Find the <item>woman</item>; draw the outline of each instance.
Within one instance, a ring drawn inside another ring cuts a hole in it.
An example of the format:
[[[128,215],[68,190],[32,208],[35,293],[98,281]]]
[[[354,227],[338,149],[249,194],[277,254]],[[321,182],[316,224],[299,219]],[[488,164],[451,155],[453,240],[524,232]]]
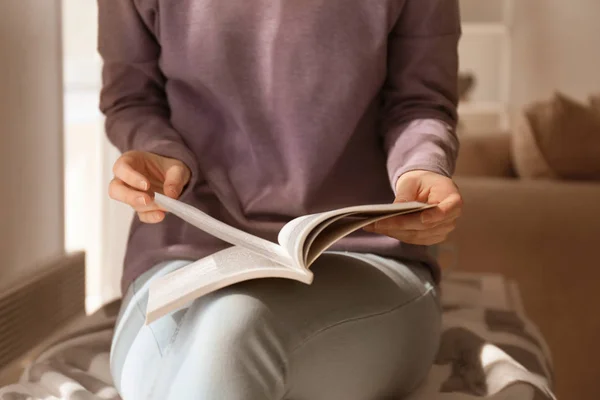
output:
[[[451,178],[456,156],[457,50],[460,28],[457,0],[286,0],[225,1],[221,0],[99,0],[99,50],[104,62],[101,108],[105,114],[107,136],[123,153],[114,166],[115,177],[108,188],[112,198],[132,206],[138,214],[131,228],[123,278],[124,299],[110,356],[114,380],[125,400],[142,399],[264,400],[285,399],[369,400],[409,393],[424,379],[435,355],[440,332],[440,315],[435,286],[439,277],[438,265],[428,256],[427,247],[442,241],[453,228],[461,208],[461,198]],[[156,191],[179,198],[239,228],[272,240],[285,222],[300,215],[348,205],[412,200],[439,204],[425,213],[386,220],[343,240],[314,264],[315,282],[310,286],[279,280],[259,280],[236,285],[200,299],[147,327],[143,323],[149,282],[227,245],[159,209],[150,195]]]

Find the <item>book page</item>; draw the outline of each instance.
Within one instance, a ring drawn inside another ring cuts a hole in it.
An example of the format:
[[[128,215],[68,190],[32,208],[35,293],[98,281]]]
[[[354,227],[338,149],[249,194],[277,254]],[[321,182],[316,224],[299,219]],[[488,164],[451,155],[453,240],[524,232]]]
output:
[[[321,213],[313,214],[297,218],[286,224],[280,232],[278,238],[278,242],[287,252],[296,266],[305,268],[309,265],[306,264],[307,258],[306,242],[314,242],[319,236],[321,231],[325,231],[329,225],[337,221],[352,215],[363,218],[382,217],[387,217],[400,214],[420,211],[436,206],[417,202],[407,202],[403,203],[396,203],[373,205],[354,206]],[[361,227],[359,227],[347,232],[342,237]],[[327,244],[327,247],[331,246],[334,242]],[[335,235],[327,237],[335,237],[340,235]]]
[[[153,281],[150,286],[146,317],[147,324],[175,310],[204,295],[233,284],[248,280],[262,278],[282,278],[294,280],[307,284],[312,283],[313,275],[309,270],[286,267],[270,259],[261,256],[247,249],[237,246],[222,250]]]
[[[305,259],[303,249],[305,244],[309,237],[314,236],[312,232],[319,232],[327,226],[333,219],[343,217],[344,215],[330,217],[324,213],[322,214],[314,214],[296,218],[285,225],[280,232],[278,236],[278,241],[282,248],[284,248],[291,258],[293,265],[299,268],[305,268]]]
[[[291,265],[291,260],[287,253],[281,246],[269,241],[250,234],[220,221],[201,211],[187,204],[160,194],[156,192],[155,197],[155,202],[165,210],[175,215],[194,226],[228,243],[240,246],[264,257],[275,261],[283,265]]]
[[[353,232],[377,221],[409,213],[415,212],[415,210],[406,210],[389,214],[377,214],[361,213],[348,215],[326,226],[315,238],[311,243],[306,242],[304,250],[305,258],[303,263],[308,267],[326,250],[339,240]],[[427,206],[422,209],[430,208],[432,206]]]
[[[308,255],[308,251],[315,240],[327,227],[333,224],[337,221],[343,218],[349,218],[346,214],[342,214],[328,219],[322,222],[312,229],[302,244],[302,255],[303,265],[307,265],[306,263]]]

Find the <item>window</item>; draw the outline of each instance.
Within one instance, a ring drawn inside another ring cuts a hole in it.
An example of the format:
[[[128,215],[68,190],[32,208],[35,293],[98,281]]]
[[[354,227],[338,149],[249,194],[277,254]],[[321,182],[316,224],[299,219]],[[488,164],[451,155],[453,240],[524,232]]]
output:
[[[103,118],[98,108],[98,101],[101,84],[101,59],[97,52],[97,6],[95,1],[63,0],[63,30],[65,125],[65,243],[68,251],[82,249],[86,251],[87,276],[87,310],[91,311],[114,298],[120,296],[119,285],[124,251],[131,213],[126,207],[108,199],[107,186],[111,176],[112,163],[119,153],[106,141],[103,129]]]

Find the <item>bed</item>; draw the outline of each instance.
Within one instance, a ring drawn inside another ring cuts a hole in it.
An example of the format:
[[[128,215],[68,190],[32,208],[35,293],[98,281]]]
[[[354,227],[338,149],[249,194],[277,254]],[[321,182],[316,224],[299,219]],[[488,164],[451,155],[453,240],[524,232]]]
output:
[[[442,282],[443,332],[438,355],[427,379],[407,400],[469,400],[473,399],[556,400],[552,392],[553,368],[549,349],[538,329],[527,317],[522,305],[517,285],[499,275],[452,272],[444,275]],[[90,316],[81,315],[73,316],[66,327],[52,334],[21,358],[12,362],[22,368],[18,381],[0,388],[0,400],[18,400],[57,399],[72,400],[121,399],[112,385],[109,368],[109,351],[113,328],[120,303],[117,299]],[[63,263],[55,274],[67,269],[82,268],[77,262]],[[37,290],[38,302],[44,292]],[[62,299],[63,305],[72,303]]]

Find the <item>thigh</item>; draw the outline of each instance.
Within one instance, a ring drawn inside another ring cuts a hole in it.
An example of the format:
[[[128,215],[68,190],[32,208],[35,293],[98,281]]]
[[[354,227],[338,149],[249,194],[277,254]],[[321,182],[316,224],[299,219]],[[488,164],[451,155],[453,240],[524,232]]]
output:
[[[409,265],[371,255],[340,253],[326,253],[314,264],[315,280],[310,286],[291,281],[276,279],[253,280],[232,286],[196,300],[193,304],[148,326],[143,325],[148,283],[154,278],[187,264],[183,262],[168,263],[157,267],[137,280],[118,321],[111,359],[115,383],[127,399],[146,398],[143,394],[151,392],[158,377],[164,386],[176,369],[168,365],[186,365],[183,360],[164,354],[181,346],[178,357],[196,357],[187,350],[195,347],[190,338],[209,340],[212,332],[217,342],[230,335],[223,335],[224,328],[243,333],[253,321],[259,321],[277,335],[276,341],[281,348],[283,376],[288,399],[370,400],[386,394],[407,391],[424,376],[432,362],[439,338],[439,312],[430,275],[425,267],[419,264]],[[220,343],[215,349],[227,348],[227,343]],[[195,332],[180,332],[187,329]]]
[[[285,374],[286,399],[297,400],[373,400],[390,394],[396,396],[410,391],[424,378],[433,363],[440,336],[441,313],[430,271],[420,263],[407,264],[373,255],[350,253],[326,253],[312,266],[316,277],[310,286],[291,281],[270,279],[250,281],[224,289],[198,301],[194,308],[206,314],[212,306],[218,307],[222,299],[245,298],[252,303],[252,320],[256,320],[257,308],[263,316],[258,319],[263,324],[274,324],[269,330],[278,334],[278,345],[283,346]],[[239,314],[230,319],[249,320],[248,316]],[[235,312],[222,307],[220,314]]]
[[[115,328],[110,357],[111,373],[115,385],[122,397],[129,400],[142,399],[148,399],[158,372],[163,360],[164,351],[177,330],[183,311],[176,312],[150,325],[145,325],[145,314],[148,297],[148,290],[150,281],[191,263],[184,260],[175,260],[161,263],[144,273],[133,282],[124,296]]]
[[[435,290],[429,270],[421,263],[403,263],[374,255],[351,253],[336,253],[330,252],[321,256],[311,267],[316,277],[310,286],[283,279],[265,279],[249,281],[226,288],[203,299],[197,299],[199,303],[213,303],[223,297],[243,295],[261,303],[268,312],[272,314],[289,336],[287,342],[294,346],[298,346],[316,334],[335,325],[364,317],[382,314],[401,308],[422,297],[431,295],[434,314],[440,315],[439,307],[435,306]]]
[[[430,273],[422,264],[406,264],[372,255],[331,253],[323,255],[314,266],[315,280],[311,286],[298,285],[291,282],[277,284],[267,281],[259,281],[234,289],[260,298],[286,329],[287,335],[286,400],[372,400],[391,397],[396,398],[411,391],[427,374],[433,362],[439,343],[441,320],[441,311]]]

